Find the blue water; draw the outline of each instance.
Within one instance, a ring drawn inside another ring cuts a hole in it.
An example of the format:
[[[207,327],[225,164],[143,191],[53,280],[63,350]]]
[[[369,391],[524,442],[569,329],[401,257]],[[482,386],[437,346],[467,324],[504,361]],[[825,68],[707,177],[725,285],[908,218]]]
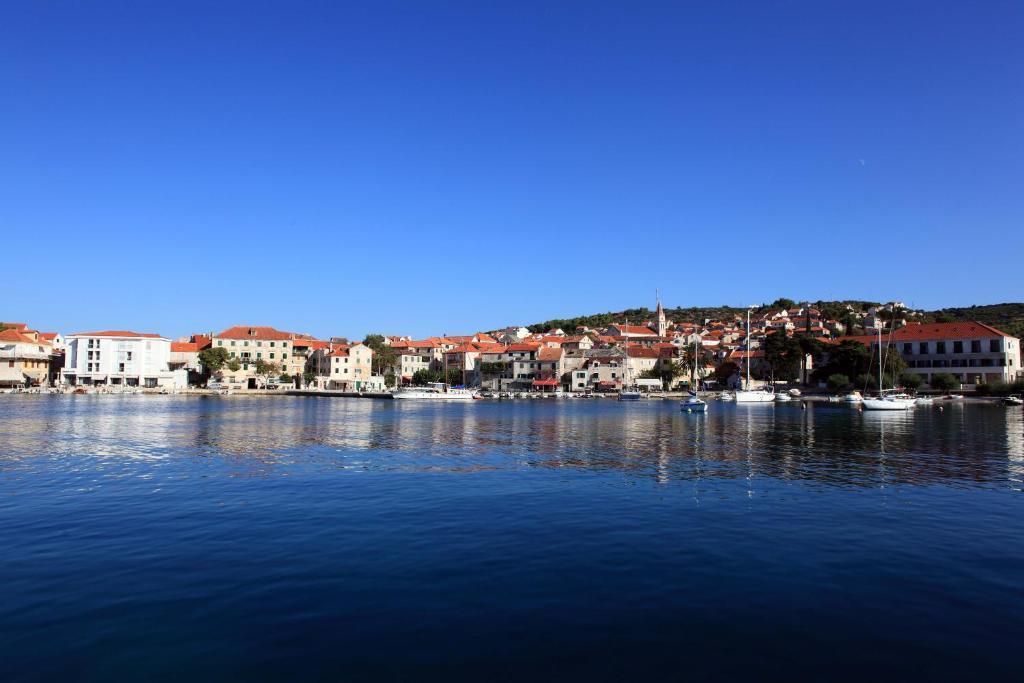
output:
[[[1020,679],[1024,605],[1024,411],[980,405],[919,408],[910,415],[865,413],[841,407],[711,405],[708,415],[682,415],[672,402],[546,401],[438,405],[347,399],[63,396],[1,396],[0,409],[0,680],[410,680],[672,680],[697,678]]]

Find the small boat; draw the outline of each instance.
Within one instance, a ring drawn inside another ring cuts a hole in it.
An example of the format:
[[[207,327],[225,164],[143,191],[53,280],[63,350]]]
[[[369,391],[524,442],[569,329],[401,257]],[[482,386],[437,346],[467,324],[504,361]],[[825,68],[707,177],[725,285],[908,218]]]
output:
[[[774,391],[768,388],[763,387],[758,389],[742,390],[735,391],[735,399],[737,403],[773,403],[776,399]]]
[[[866,398],[863,402],[863,408],[866,410],[884,410],[891,411],[912,409],[916,404],[916,399],[906,394],[898,393],[882,393],[878,397]]]
[[[777,402],[789,402],[793,400],[793,399],[789,394],[785,393],[777,393],[774,400]]]
[[[847,403],[862,403],[864,399],[859,391],[854,391],[845,395],[840,398],[841,401]]]
[[[1011,395],[1003,398],[1001,404],[1005,406],[1020,406],[1024,405],[1024,398],[1018,395]]]
[[[883,388],[883,351],[881,330],[879,326],[877,347],[879,356],[878,379],[879,393],[877,397],[864,399],[862,405],[864,410],[887,411],[910,410],[917,402],[913,397],[903,393],[898,393],[891,389],[889,394]]]
[[[623,401],[638,401],[643,398],[643,394],[639,390],[633,389],[621,389],[618,394],[618,400]]]
[[[726,392],[722,392],[718,397],[718,401],[729,402],[734,401],[735,397],[732,393]]]
[[[451,387],[444,382],[434,382],[422,387],[412,387],[400,389],[391,393],[394,400],[420,400],[443,401],[473,401],[476,392],[468,389]]]
[[[932,405],[934,402],[934,398],[931,396],[925,396],[917,395],[916,398],[916,405],[920,406],[925,405]]]
[[[691,392],[689,396],[680,402],[680,408],[682,412],[700,412],[702,413],[707,411],[707,403],[698,397],[695,393]]]

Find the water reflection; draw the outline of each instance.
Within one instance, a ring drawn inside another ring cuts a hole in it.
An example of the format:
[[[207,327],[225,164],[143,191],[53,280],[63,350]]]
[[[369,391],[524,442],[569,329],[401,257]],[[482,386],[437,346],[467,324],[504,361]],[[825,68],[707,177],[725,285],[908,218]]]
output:
[[[197,398],[193,397],[21,396],[0,399],[0,474],[48,467],[91,470],[106,476],[152,476],[163,464],[208,463],[232,475],[273,476],[297,467],[324,467],[355,471],[408,472],[545,469],[649,479],[661,485],[692,481],[694,496],[701,497],[701,482],[720,478],[743,479],[748,496],[754,497],[763,478],[832,486],[877,487],[900,485],[1000,486],[1020,490],[1024,485],[1024,425],[1021,411],[986,405],[954,405],[903,412],[864,412],[836,406],[776,406],[713,404],[707,414],[681,415],[672,401],[625,404],[609,401],[477,402],[465,405],[439,405],[365,400],[258,397]]]

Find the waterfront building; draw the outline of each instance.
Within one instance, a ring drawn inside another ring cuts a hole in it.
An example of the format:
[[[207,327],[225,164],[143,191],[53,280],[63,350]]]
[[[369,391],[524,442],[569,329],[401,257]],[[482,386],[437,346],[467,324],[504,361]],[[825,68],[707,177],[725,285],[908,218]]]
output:
[[[211,346],[212,340],[208,335],[192,335],[171,343],[169,366],[171,370],[185,370],[192,376],[201,374],[203,370],[199,360],[199,352]]]
[[[296,367],[301,372],[306,363],[297,366],[293,360],[293,345],[295,338],[304,336],[266,326],[233,326],[211,336],[211,345],[215,348],[224,348],[228,353],[229,358],[237,359],[241,365],[239,371],[233,372],[225,368],[220,371],[221,376],[230,377],[231,383],[242,383],[253,389],[268,379],[257,375],[256,368],[258,361],[275,365],[278,369],[277,375],[283,373],[294,374]]]
[[[27,329],[27,325],[21,325],[0,331],[0,386],[15,387],[47,386],[52,384],[51,365],[54,352],[52,344],[39,332]]]
[[[935,374],[951,374],[964,385],[970,387],[981,383],[1010,382],[1022,377],[1020,340],[994,327],[975,321],[949,323],[911,323],[888,334],[884,332],[882,346],[887,349],[891,344],[907,364],[907,372],[920,375],[927,385]],[[842,337],[836,341],[854,340],[873,348],[877,347],[877,335]]]
[[[158,334],[116,330],[84,332],[67,335],[65,339],[65,366],[61,373],[64,383],[73,386],[96,386],[182,389],[187,386],[187,373],[183,370],[172,370],[170,366],[171,340]]]
[[[328,388],[332,390],[349,391],[384,391],[383,377],[373,376],[372,369],[373,350],[360,342],[350,345],[336,346],[327,356],[330,362],[330,370]]]

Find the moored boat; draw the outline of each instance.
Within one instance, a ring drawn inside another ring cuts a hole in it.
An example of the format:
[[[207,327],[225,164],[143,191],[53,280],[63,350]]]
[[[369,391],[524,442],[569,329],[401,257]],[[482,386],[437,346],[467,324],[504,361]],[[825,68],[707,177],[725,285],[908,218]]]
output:
[[[393,399],[400,400],[459,401],[473,401],[476,392],[468,389],[452,387],[442,382],[436,382],[420,387],[411,387],[395,390],[392,394]]]

